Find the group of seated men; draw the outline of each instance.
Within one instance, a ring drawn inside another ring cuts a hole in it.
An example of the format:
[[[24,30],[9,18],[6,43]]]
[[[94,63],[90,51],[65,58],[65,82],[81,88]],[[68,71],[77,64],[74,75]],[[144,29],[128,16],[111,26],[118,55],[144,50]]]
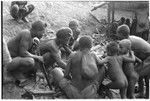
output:
[[[104,79],[106,71],[111,81],[107,84],[105,86],[106,89],[119,89],[121,98],[135,98],[135,85],[139,77],[148,76],[150,75],[150,44],[141,38],[136,36],[130,36],[130,30],[128,26],[124,24],[117,28],[117,34],[118,40],[109,42],[106,46],[106,51],[107,55],[105,58],[101,59],[93,52],[91,50],[93,43],[93,39],[89,36],[82,36],[78,41],[78,49],[72,52],[72,45],[76,42],[81,30],[78,29],[78,25],[75,21],[71,21],[68,27],[64,27],[60,29],[56,32],[56,38],[47,41],[40,44],[38,48],[39,52],[39,55],[34,54],[33,50],[34,40],[35,38],[40,40],[45,33],[45,30],[47,26],[46,22],[40,21],[36,21],[32,24],[31,29],[26,29],[17,34],[14,38],[10,39],[7,45],[10,55],[12,59],[4,68],[4,72],[8,75],[4,77],[3,82],[7,82],[11,80],[15,81],[19,78],[15,75],[18,73],[23,74],[28,74],[28,75],[36,73],[38,69],[42,69],[36,64],[43,63],[47,69],[52,68],[51,74],[56,85],[57,85],[64,91],[68,98],[82,99],[91,98],[98,98],[98,92]],[[69,55],[67,62],[65,62],[61,57],[62,47]],[[55,62],[59,67],[54,66]],[[108,66],[102,66],[106,64]]]

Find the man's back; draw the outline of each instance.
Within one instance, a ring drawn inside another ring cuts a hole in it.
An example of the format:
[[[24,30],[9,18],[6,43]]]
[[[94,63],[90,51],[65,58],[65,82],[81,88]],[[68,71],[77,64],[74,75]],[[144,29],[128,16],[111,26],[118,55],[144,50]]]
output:
[[[82,62],[83,53],[81,51],[77,51],[76,54],[75,52],[71,60],[71,67],[70,65],[71,69],[72,81],[72,85],[76,87],[80,90],[82,90],[89,85],[95,80],[93,79],[87,79],[83,77],[82,67],[83,65],[82,64],[83,60]],[[95,57],[90,57],[93,58],[93,60],[88,64],[95,66],[96,66],[97,69],[96,62],[94,58]],[[86,55],[85,52],[84,55]]]
[[[60,56],[58,57],[61,57],[61,53],[59,48],[56,44],[55,40],[53,39],[51,39],[49,40],[45,42],[46,41],[41,42],[40,47],[39,45],[40,55],[43,55],[45,65],[48,66],[53,66],[54,63],[57,62],[56,57]],[[57,56],[55,55],[59,55]]]
[[[10,40],[7,44],[8,46],[9,51],[12,57],[15,57],[20,55],[19,52],[20,54],[20,49],[18,48],[23,47],[25,46],[20,46],[20,44],[22,44],[27,38],[29,45],[27,46],[29,51],[30,47],[31,49],[32,44],[32,40],[30,40],[31,38],[30,32],[28,30],[24,30],[21,32],[16,36],[11,39]]]
[[[134,51],[138,51],[146,53],[150,53],[150,44],[146,41],[139,37],[135,36],[129,36],[130,41],[131,39],[132,49]]]
[[[142,60],[146,59],[147,57],[148,55],[149,57],[150,51],[150,44],[148,42],[141,38],[136,36],[129,36],[129,38],[131,41],[132,46],[131,44],[132,47],[131,47],[133,51],[134,51],[136,56]]]

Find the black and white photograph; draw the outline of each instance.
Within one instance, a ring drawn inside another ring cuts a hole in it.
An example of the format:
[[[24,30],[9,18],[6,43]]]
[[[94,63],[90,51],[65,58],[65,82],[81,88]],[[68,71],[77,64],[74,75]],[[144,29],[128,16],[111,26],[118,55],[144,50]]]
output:
[[[1,1],[1,81],[2,79],[1,88],[2,99],[150,99],[149,87],[150,83],[150,35],[149,28],[150,30],[149,2],[148,0],[142,1],[133,1],[89,0],[69,0],[65,0],[35,1],[37,0],[29,1],[5,1]]]

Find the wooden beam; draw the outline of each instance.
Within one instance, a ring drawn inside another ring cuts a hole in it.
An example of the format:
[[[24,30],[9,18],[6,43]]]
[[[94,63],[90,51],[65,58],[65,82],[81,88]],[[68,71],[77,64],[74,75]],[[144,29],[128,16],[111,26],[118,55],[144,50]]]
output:
[[[110,8],[111,4],[109,2],[108,4],[107,14],[108,20],[108,25],[110,22],[110,12],[111,8],[110,10],[111,6]]]
[[[114,17],[115,9],[114,11],[115,3],[116,2],[112,2],[112,22],[114,22]]]

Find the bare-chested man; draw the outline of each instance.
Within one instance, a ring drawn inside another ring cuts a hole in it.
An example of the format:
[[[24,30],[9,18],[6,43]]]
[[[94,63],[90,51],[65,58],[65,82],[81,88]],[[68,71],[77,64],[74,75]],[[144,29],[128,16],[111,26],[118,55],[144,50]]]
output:
[[[57,63],[58,66],[64,69],[65,69],[66,65],[66,63],[62,60],[61,55],[61,53],[60,48],[65,46],[69,44],[68,43],[72,35],[72,31],[71,29],[67,27],[62,27],[64,28],[59,29],[56,34],[56,38],[42,43],[42,41],[40,47],[39,45],[40,53],[43,57],[45,66],[47,67],[45,68],[53,67],[54,63]]]
[[[41,61],[43,61],[43,58],[40,56],[35,55],[30,53],[31,48],[33,44],[33,38],[36,37],[39,39],[41,39],[44,33],[45,33],[46,23],[45,23],[41,21],[35,21],[32,25],[31,29],[29,30],[27,29],[23,30],[14,37],[15,38],[10,39],[8,43],[7,42],[9,53],[10,51],[10,54],[13,59],[10,63],[6,66],[8,73],[15,74],[17,72],[19,72],[24,73],[29,71],[32,70],[35,64],[35,59]]]
[[[134,62],[135,60],[135,58],[132,51],[129,52],[130,56],[126,56],[120,55],[118,57],[119,49],[119,45],[115,42],[111,42],[107,45],[106,49],[107,53],[108,56],[105,58],[108,64],[108,74],[110,78],[113,81],[109,83],[105,86],[112,89],[120,89],[120,92],[121,98],[126,98],[126,91],[128,86],[128,82],[126,77],[122,69],[123,63],[124,62]]]
[[[69,61],[65,70],[64,76],[63,73],[59,70],[57,68],[53,70],[53,75],[55,79],[61,88],[61,89],[65,91],[66,95],[70,98],[80,99],[87,98],[96,98],[97,96],[97,91],[99,86],[99,82],[101,85],[101,81],[102,83],[104,77],[104,73],[105,69],[103,67],[98,69],[97,65],[101,64],[104,62],[98,59],[95,54],[90,52],[90,50],[92,46],[92,41],[90,37],[84,36],[79,39],[80,49],[80,50],[75,52],[70,55]],[[68,78],[70,78],[69,75],[71,75],[71,80]]]
[[[130,35],[130,30],[127,25],[123,25],[119,26],[117,30],[117,34],[120,40],[125,39],[129,39],[131,42],[131,48],[135,53],[135,55],[143,61],[142,66],[139,66],[142,68],[139,68],[135,67],[136,70],[140,77],[141,76],[148,76],[149,78],[150,74],[150,44],[148,42],[141,38],[136,36]],[[139,95],[144,95],[144,90],[140,90],[143,91],[139,93],[142,93]],[[146,96],[149,96],[148,92],[148,88],[146,92]]]

